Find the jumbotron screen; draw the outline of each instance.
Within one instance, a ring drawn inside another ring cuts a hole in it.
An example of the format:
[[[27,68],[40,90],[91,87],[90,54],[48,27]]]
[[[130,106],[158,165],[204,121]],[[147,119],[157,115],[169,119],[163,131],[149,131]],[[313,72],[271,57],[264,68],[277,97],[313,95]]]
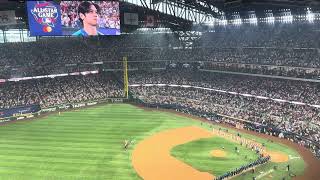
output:
[[[85,36],[108,35],[120,35],[120,22],[119,1],[62,1],[58,4],[52,1],[27,1],[28,18],[29,22],[30,35],[33,36]]]

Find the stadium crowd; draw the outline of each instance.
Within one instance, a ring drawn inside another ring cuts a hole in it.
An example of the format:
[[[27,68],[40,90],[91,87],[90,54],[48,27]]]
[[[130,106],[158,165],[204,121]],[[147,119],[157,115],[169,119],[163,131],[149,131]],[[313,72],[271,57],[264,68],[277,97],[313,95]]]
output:
[[[19,106],[36,104],[40,104],[42,108],[61,104],[72,103],[84,102],[92,100],[102,100],[107,98],[111,98],[124,97],[123,90],[119,84],[108,74],[104,74],[104,76],[100,74],[96,74],[92,75],[81,76],[83,75],[40,79],[23,81],[15,82],[8,82],[0,85],[0,109],[5,108],[3,109]]]
[[[270,125],[282,131],[292,133],[300,137],[304,137],[308,140],[295,139],[300,144],[309,147],[316,154],[320,155],[319,147],[320,139],[320,111],[319,107],[286,102],[281,100],[288,100],[298,102],[306,102],[315,105],[319,105],[319,85],[307,82],[276,80],[264,78],[257,78],[254,82],[253,77],[245,76],[238,76],[223,74],[200,72],[194,72],[186,71],[182,72],[174,71],[168,71],[136,73],[131,73],[130,84],[161,84],[188,85],[198,87],[217,89],[215,91],[211,91],[204,89],[189,87],[150,86],[145,86],[131,87],[132,92],[139,98],[148,104],[163,104],[172,105],[194,110],[206,114],[210,114],[215,113],[222,116],[224,120],[241,120],[264,125]],[[231,94],[224,91],[231,91]]]
[[[119,36],[112,36],[86,39],[76,38],[45,38],[41,39],[36,42],[24,43],[12,43],[0,44],[0,65],[1,69],[0,76],[6,75],[9,70],[16,69],[23,70],[24,74],[37,74],[48,71],[46,69],[54,70],[57,65],[62,68],[67,64],[78,64],[98,62],[117,61],[122,60],[122,56],[127,56],[129,61],[142,61],[146,62],[155,61],[177,62],[196,61],[206,62],[204,68],[228,71],[244,72],[273,75],[288,76],[307,78],[318,78],[320,74],[319,38],[320,34],[317,30],[319,24],[316,23],[312,25],[304,24],[293,24],[289,25],[260,27],[244,26],[237,28],[232,27],[218,28],[213,32],[203,33],[201,37],[193,43],[192,49],[184,49],[183,44],[176,35],[172,33],[137,34],[126,34]],[[64,6],[62,6],[63,12],[67,11],[69,7],[75,7],[74,2],[69,2]],[[218,67],[210,62],[225,64]],[[227,66],[232,63],[241,65],[240,67],[236,66]],[[254,67],[246,66],[246,64],[259,65]],[[262,65],[271,67],[261,67]],[[34,67],[38,67],[36,72]],[[291,67],[295,67],[293,71]]]
[[[278,79],[250,76],[219,73],[214,73],[202,71],[194,71],[184,70],[180,71],[172,70],[166,71],[138,72],[132,72],[130,75],[130,84],[166,83],[190,85],[203,87],[229,91],[260,96],[277,99],[282,99],[290,101],[296,101],[314,105],[320,105],[320,98],[319,83],[313,82],[298,81]]]
[[[268,65],[246,64],[233,63],[215,62],[205,62],[205,64],[204,69],[209,70],[227,71],[244,73],[255,74],[271,75],[276,76],[292,77],[297,78],[316,79],[320,80],[320,69],[310,68],[301,68],[297,67],[281,66]]]
[[[320,39],[320,32],[316,30],[319,28],[320,24],[318,23],[311,24],[303,23],[294,23],[290,24],[276,24],[271,26],[267,24],[254,27],[250,25],[243,25],[238,27],[230,26],[217,28],[212,32],[204,33],[201,39],[197,44],[201,46],[208,47],[271,47],[279,47],[302,48],[319,48],[319,43],[316,39]]]
[[[117,47],[116,44],[112,44],[117,38],[109,40],[110,48],[98,48],[91,46],[86,40],[75,40],[69,44],[70,40],[64,40],[60,39],[52,40],[47,40],[31,43],[22,44],[16,43],[1,45],[1,54],[0,58],[1,66],[9,66],[14,67],[18,66],[33,65],[40,66],[56,64],[86,63],[100,61],[118,61],[124,56],[128,56],[129,61],[136,61],[163,60],[177,62],[193,61],[234,63],[282,66],[298,67],[319,68],[319,52],[316,50],[299,50],[294,51],[283,49],[274,49],[254,48],[238,49],[232,48],[226,49],[202,48],[186,49],[160,48],[155,48],[121,47]],[[56,57],[60,61],[49,61]],[[23,52],[31,52],[25,55]]]
[[[112,37],[103,37],[83,39],[79,38],[59,38],[41,39],[36,42],[24,43],[12,43],[0,44],[0,79],[7,78],[53,74],[112,68],[121,69],[122,63],[107,63],[111,61],[121,62],[123,56],[127,56],[129,61],[129,69],[135,68],[148,70],[154,67],[165,67],[176,62],[203,62],[202,68],[219,70],[309,78],[315,78],[319,77],[320,59],[319,43],[320,33],[317,29],[319,24],[310,25],[292,24],[278,26],[256,27],[247,26],[218,28],[213,32],[203,33],[201,38],[194,42],[192,49],[185,49],[177,37],[171,33],[139,34],[130,34]],[[250,76],[215,73],[200,71],[173,70],[169,71],[149,72],[132,72],[129,76],[130,84],[170,84],[187,85],[215,89],[211,91],[196,88],[155,86],[145,87],[131,87],[133,94],[147,103],[164,104],[182,107],[184,112],[191,113],[200,112],[206,114],[219,114],[225,122],[231,122],[238,119],[265,125],[271,125],[283,131],[296,134],[291,139],[309,148],[320,157],[319,143],[320,139],[320,85],[316,82],[298,81]],[[110,97],[122,97],[123,93],[120,87],[111,74],[103,74],[80,76],[71,76],[31,80],[0,84],[0,108],[5,108],[38,103],[43,107],[47,107],[58,104],[79,102]],[[75,15],[61,14],[66,18],[65,25],[75,26],[75,23],[70,23],[67,18],[75,20]],[[63,12],[67,11],[69,7],[75,7],[74,1],[62,6]],[[228,64],[241,64],[238,66],[228,66]],[[293,101],[291,104],[282,100]]]

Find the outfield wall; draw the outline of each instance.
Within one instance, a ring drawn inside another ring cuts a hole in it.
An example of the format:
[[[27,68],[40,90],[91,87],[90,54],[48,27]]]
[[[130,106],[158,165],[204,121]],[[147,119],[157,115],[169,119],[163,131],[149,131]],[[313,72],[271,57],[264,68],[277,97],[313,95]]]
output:
[[[15,118],[23,117],[25,115],[29,115],[40,111],[41,110],[40,105],[37,104],[35,105],[20,106],[6,109],[0,109],[0,119]]]
[[[62,104],[59,105],[46,108],[42,108],[40,112],[42,113],[58,111],[59,110],[65,110],[70,109],[81,108],[89,106],[91,106],[104,103],[121,103],[125,101],[125,99],[119,98],[111,98],[109,99],[99,100],[95,101],[91,101],[78,103]]]
[[[1,123],[20,120],[29,118],[33,118],[46,113],[58,111],[64,111],[70,109],[74,109],[81,108],[94,105],[106,103],[115,103],[119,102],[121,103],[125,101],[127,99],[117,98],[112,98],[108,99],[93,101],[77,103],[63,104],[58,105],[45,108],[41,108],[39,104],[35,105],[22,106],[5,109],[0,109],[0,123]]]

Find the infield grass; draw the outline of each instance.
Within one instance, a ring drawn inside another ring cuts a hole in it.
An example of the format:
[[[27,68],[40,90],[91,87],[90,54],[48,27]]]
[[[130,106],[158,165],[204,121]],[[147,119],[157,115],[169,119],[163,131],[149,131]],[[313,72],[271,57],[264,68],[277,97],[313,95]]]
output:
[[[219,137],[214,137],[208,139],[200,140],[177,146],[173,148],[171,154],[175,157],[201,171],[205,171],[210,172],[216,175],[221,175],[228,170],[233,170],[239,166],[247,164],[247,159],[244,158],[245,154],[249,156],[251,151],[245,149],[239,151],[244,155],[240,156],[232,150],[236,145],[239,149],[239,144],[231,142],[226,139]],[[281,180],[284,178],[287,180],[299,175],[303,174],[305,168],[305,164],[303,160],[299,154],[293,149],[283,144],[275,143],[270,141],[266,139],[260,138],[249,134],[241,133],[242,137],[253,140],[257,142],[264,143],[267,149],[270,151],[280,152],[288,155],[289,159],[288,162],[279,163],[269,162],[261,166],[257,167],[255,173],[253,174],[249,171],[238,176],[232,179],[239,180],[252,180],[254,176],[256,179],[269,180]],[[210,149],[214,149],[221,148],[222,146],[226,147],[231,146],[227,150],[228,157],[222,158],[213,158],[217,159],[222,161],[211,161],[212,157],[208,152]],[[213,128],[222,128],[223,131],[228,128],[226,128],[220,126],[203,123],[201,127],[209,130]],[[230,133],[237,134],[238,132],[232,129],[227,129]],[[287,167],[288,163],[290,166],[290,174],[287,170]],[[197,146],[204,146],[204,148],[200,150]],[[274,166],[277,166],[275,171]]]
[[[219,176],[225,173],[225,172],[233,170],[241,166],[252,162],[258,158],[258,155],[246,148],[229,141],[227,141],[223,138],[219,137],[212,137],[214,138],[203,139],[185,144],[177,146],[171,150],[171,154],[176,157],[180,160],[185,162],[190,165],[204,172],[208,172],[215,175],[215,176]],[[226,153],[225,157],[215,157],[211,155],[211,150],[218,150],[223,151]],[[239,153],[235,152],[235,147],[239,148]]]

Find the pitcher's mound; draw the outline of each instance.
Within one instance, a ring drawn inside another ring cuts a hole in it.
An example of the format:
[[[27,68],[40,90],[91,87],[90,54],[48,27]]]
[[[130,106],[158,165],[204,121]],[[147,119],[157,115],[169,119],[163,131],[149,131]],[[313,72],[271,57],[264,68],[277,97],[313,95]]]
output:
[[[212,152],[211,150],[211,155],[215,157],[226,157],[226,152],[222,150],[213,150]]]

